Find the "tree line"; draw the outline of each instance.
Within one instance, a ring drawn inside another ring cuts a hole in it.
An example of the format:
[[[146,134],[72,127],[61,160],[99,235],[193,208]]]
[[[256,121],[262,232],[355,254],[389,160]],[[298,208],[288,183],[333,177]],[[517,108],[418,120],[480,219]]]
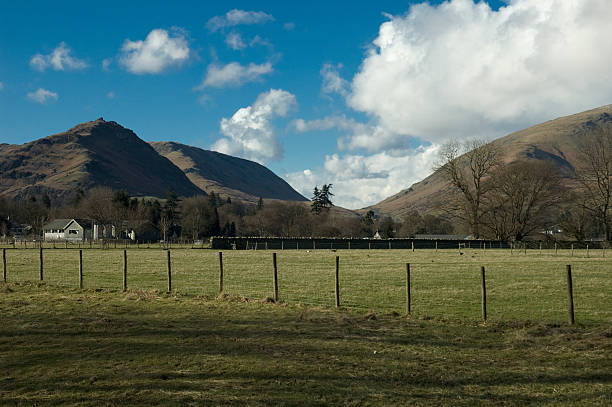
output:
[[[580,164],[573,170],[575,179],[563,178],[555,164],[544,161],[527,160],[505,163],[503,153],[498,144],[475,139],[464,142],[450,141],[441,147],[439,159],[433,169],[441,173],[451,187],[442,208],[447,218],[452,220],[456,228],[463,226],[475,238],[489,238],[520,241],[536,232],[562,232],[571,239],[582,240],[599,237],[612,241],[612,217],[610,213],[612,204],[612,131],[599,126],[594,126],[583,136],[578,151]]]
[[[202,240],[212,236],[316,237],[348,237],[371,238],[377,231],[382,238],[410,237],[420,233],[451,233],[453,228],[450,223],[434,215],[422,215],[414,211],[408,214],[405,221],[394,220],[389,217],[378,217],[372,210],[360,216],[345,210],[334,210],[332,200],[332,184],[315,189],[315,195],[310,203],[259,199],[255,204],[232,199],[214,192],[204,195],[185,198],[178,197],[171,189],[167,193],[165,199],[130,197],[124,190],[115,190],[105,187],[96,187],[87,191],[77,190],[71,203],[63,205],[52,201],[47,195],[33,196],[22,202],[0,199],[0,237],[9,236],[10,222],[31,225],[30,236],[34,238],[41,236],[44,224],[56,218],[90,219],[103,226],[100,236],[109,239],[129,238],[129,233],[133,230],[138,241]]]

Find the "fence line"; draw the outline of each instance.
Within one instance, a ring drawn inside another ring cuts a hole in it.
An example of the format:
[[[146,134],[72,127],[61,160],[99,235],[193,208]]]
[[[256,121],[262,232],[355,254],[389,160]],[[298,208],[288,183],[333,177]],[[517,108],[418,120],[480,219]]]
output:
[[[53,263],[53,267],[49,267],[53,259],[52,254],[57,252],[53,250],[38,248],[40,280],[43,281],[43,277],[48,281],[53,281],[58,265]],[[404,263],[406,268],[405,273],[405,297],[406,315],[411,315],[413,311],[412,306],[412,298],[411,263]],[[341,306],[340,256],[335,254],[335,277],[332,292],[334,292],[335,302],[336,308]],[[574,323],[574,310],[573,291],[571,271],[571,266],[567,264],[567,284],[569,321],[570,325]],[[485,275],[485,266],[480,266],[481,288],[481,308],[483,322],[487,322],[487,293]],[[4,281],[11,281],[11,263],[7,260],[11,260],[12,254],[22,252],[24,250],[2,249],[3,265],[3,275]],[[279,301],[279,283],[278,278],[279,270],[277,256],[275,251],[272,255],[273,277],[273,298],[275,302]],[[359,281],[359,275],[355,276],[351,274],[351,268],[358,266],[350,262],[343,268],[349,271],[343,274],[343,280],[348,280],[353,279],[353,285],[349,285],[349,291],[362,290],[361,283],[354,284]],[[173,271],[171,254],[171,250],[166,250],[167,270],[167,291],[172,293],[173,285]],[[78,277],[78,287],[83,289],[84,281],[84,269],[87,263],[83,260],[83,250],[79,248],[78,257]],[[128,249],[122,249],[123,291],[128,291],[127,277],[128,271]],[[219,294],[224,294],[224,275],[223,252],[219,250]],[[474,269],[474,264],[470,265],[453,263],[446,263],[462,269]],[[230,276],[237,273],[239,268],[237,264],[231,262],[229,273]],[[139,260],[136,258],[132,257],[135,262],[143,262],[142,258],[145,257],[144,262],[152,260],[146,256],[141,256]],[[257,273],[253,273],[253,287],[249,287],[251,289],[257,286]],[[350,300],[343,305],[346,307],[351,308],[356,306]],[[136,265],[137,274],[143,274],[142,270],[144,266]],[[255,268],[257,265],[250,261],[248,261],[248,269]],[[322,292],[323,297],[326,291],[323,287],[315,288]],[[427,267],[427,263],[421,263],[419,269]],[[85,277],[92,276],[93,279],[94,272],[85,274]],[[179,269],[176,273],[177,278],[181,276],[181,271]],[[132,287],[140,287],[140,283],[133,283]],[[437,262],[436,266],[446,264],[442,262]],[[280,270],[281,275],[287,269],[284,268]],[[243,282],[248,287],[252,282]],[[293,288],[285,287],[289,293]],[[180,283],[175,287],[183,288]],[[351,296],[359,300],[360,296]],[[392,267],[399,269],[398,264]],[[283,293],[280,296],[287,298]],[[27,264],[24,264],[23,267],[27,268]],[[48,252],[48,256],[42,254]],[[395,283],[400,283],[399,279]],[[385,290],[385,286],[381,289]],[[376,264],[371,265],[376,267]],[[135,279],[132,281],[139,281]],[[87,269],[93,269],[93,267]]]

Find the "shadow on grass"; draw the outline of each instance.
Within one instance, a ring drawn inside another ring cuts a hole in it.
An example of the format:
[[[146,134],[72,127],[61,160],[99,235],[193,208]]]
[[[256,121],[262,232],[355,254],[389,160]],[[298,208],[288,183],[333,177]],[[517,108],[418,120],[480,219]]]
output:
[[[170,298],[136,301],[123,294],[45,290],[45,287],[25,286],[0,295],[3,322],[0,328],[0,400],[4,403],[107,404],[319,405],[476,404],[608,404],[612,382],[610,328],[564,328],[528,324],[479,326],[404,319],[390,316],[371,317],[328,310],[245,303]]]

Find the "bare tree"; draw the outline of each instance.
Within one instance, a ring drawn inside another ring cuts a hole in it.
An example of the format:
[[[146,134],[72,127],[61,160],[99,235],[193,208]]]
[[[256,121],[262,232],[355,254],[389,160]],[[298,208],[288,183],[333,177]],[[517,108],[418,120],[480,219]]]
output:
[[[496,238],[504,240],[512,239],[519,241],[534,231],[547,225],[550,220],[550,209],[561,201],[562,191],[556,169],[553,165],[545,162],[527,162],[523,161],[495,170],[487,181],[490,185],[485,207],[486,209],[483,218],[485,225],[495,234]]]
[[[603,228],[606,240],[612,240],[612,215],[610,214],[612,205],[612,130],[610,127],[596,126],[588,133],[584,136],[582,144],[580,148],[582,163],[577,169],[577,174],[582,186],[582,191],[585,195],[585,208],[594,215]]]
[[[165,243],[167,240],[167,234],[172,224],[172,219],[165,213],[163,213],[160,218],[159,221],[159,225],[162,232],[163,242]]]
[[[484,211],[483,202],[487,189],[487,185],[484,181],[499,164],[500,152],[496,146],[483,140],[477,139],[472,139],[462,143],[455,141],[451,141],[445,144],[441,149],[438,162],[434,165],[433,170],[441,172],[454,188],[460,192],[460,199],[452,210],[458,217],[466,221],[469,225],[474,238],[480,238],[482,219]]]

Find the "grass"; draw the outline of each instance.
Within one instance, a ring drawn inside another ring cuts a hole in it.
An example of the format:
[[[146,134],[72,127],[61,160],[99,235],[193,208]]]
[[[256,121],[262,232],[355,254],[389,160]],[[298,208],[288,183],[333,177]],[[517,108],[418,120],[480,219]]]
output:
[[[203,296],[132,289],[124,293],[115,289],[78,289],[46,283],[13,282],[0,287],[0,405],[231,405],[328,406],[445,405],[462,406],[485,405],[610,405],[612,398],[612,329],[607,321],[575,326],[524,321],[477,323],[471,318],[456,320],[414,316],[407,319],[391,313],[364,311],[360,309],[341,310],[293,304],[276,304],[231,297],[216,300]]]
[[[468,250],[461,255],[455,250],[416,250],[378,250],[300,251],[290,250],[278,252],[279,297],[284,303],[326,307],[334,307],[334,278],[335,256],[340,256],[341,304],[343,308],[356,311],[405,312],[405,262],[411,263],[412,311],[416,317],[476,322],[480,320],[480,266],[486,267],[488,318],[490,322],[525,321],[560,324],[567,320],[566,264],[572,264],[576,321],[587,325],[612,323],[612,253],[603,258],[603,252],[591,250],[588,258],[585,250],[575,250],[573,257],[568,250],[558,252],[531,250],[526,253],[506,250]],[[270,251],[225,251],[224,256],[224,292],[230,296],[254,300],[272,296],[272,260]],[[173,291],[180,295],[201,296],[211,299],[218,295],[218,252],[183,248],[171,250]],[[158,292],[167,291],[166,251],[155,249],[128,249],[128,288]],[[123,249],[84,249],[84,288],[120,290],[122,286]],[[44,281],[52,285],[74,288],[78,285],[78,250],[57,248],[44,250]],[[39,280],[39,254],[37,249],[7,249],[7,282],[34,282]]]

